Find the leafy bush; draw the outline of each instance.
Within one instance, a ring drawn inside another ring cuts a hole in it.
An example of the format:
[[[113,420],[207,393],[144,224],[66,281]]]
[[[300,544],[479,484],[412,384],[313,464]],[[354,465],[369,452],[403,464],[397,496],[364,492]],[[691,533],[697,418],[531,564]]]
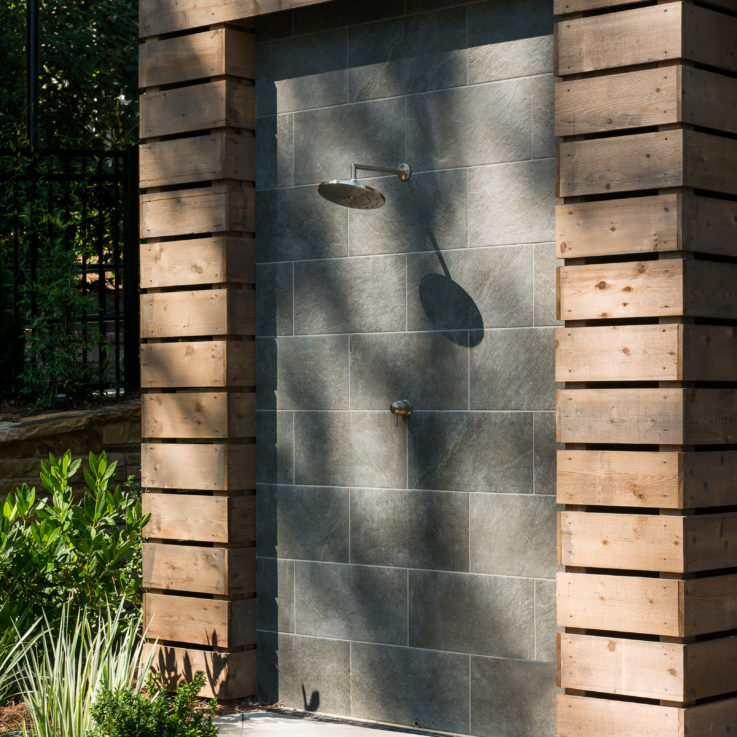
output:
[[[4,603],[0,608],[0,633],[13,629],[23,622],[44,617],[51,623],[58,622],[66,602],[74,609],[104,610],[108,606],[141,606],[141,530],[149,518],[142,513],[139,493],[130,487],[113,486],[116,463],[108,464],[105,453],[89,455],[89,469],[83,470],[87,488],[81,496],[75,498],[70,481],[82,463],[73,460],[69,451],[61,459],[49,455],[49,464],[42,463],[41,480],[51,499],[37,497],[36,490],[25,484],[7,499],[0,511],[0,590],[4,595]]]
[[[173,696],[169,697],[163,687],[159,676],[149,675],[146,684],[150,697],[124,689],[113,691],[107,690],[101,694],[91,710],[95,726],[88,737],[217,737],[217,728],[212,724],[217,700],[212,700],[206,713],[198,712],[194,709],[195,700],[206,679],[200,671],[191,684],[181,684]]]
[[[47,623],[39,644],[26,650],[21,668],[22,694],[29,713],[33,737],[85,737],[92,724],[92,707],[97,696],[105,691],[118,692],[124,689],[133,694],[139,693],[153,658],[153,652],[145,662],[143,656],[143,642],[139,634],[141,616],[125,621],[122,603],[116,609],[108,608],[96,616],[90,615],[85,607],[72,616],[70,607],[63,606],[57,624]]]

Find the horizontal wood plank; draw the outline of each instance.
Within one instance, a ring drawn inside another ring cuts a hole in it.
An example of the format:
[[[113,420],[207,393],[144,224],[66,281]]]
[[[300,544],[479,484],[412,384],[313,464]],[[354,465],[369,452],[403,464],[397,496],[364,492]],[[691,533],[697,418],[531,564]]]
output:
[[[563,565],[626,570],[678,573],[690,573],[727,568],[737,565],[737,514],[728,512],[688,516],[564,511],[559,514],[561,561]]]
[[[726,194],[737,194],[737,140],[698,131],[678,129],[561,143],[557,148],[558,164],[558,197],[570,197],[675,187],[686,187]]]
[[[737,607],[734,594],[737,584],[737,575],[717,576],[683,580],[630,576],[602,575],[594,573],[558,573],[557,578],[557,624],[563,627],[623,632],[674,637],[689,637],[728,631],[737,628]]]
[[[143,194],[140,199],[141,207],[140,237],[148,238],[229,232],[253,232],[255,228],[255,190],[251,185],[232,181],[214,183],[211,187],[205,187]]]
[[[559,320],[585,320],[619,318],[688,316],[721,319],[737,319],[737,264],[700,260],[660,259],[648,261],[634,261],[566,266],[558,268],[558,292]]]
[[[140,282],[143,289],[182,286],[215,285],[227,283],[255,284],[254,238],[249,236],[215,236],[208,238],[201,238],[140,244]]]
[[[140,98],[140,138],[148,138],[196,132],[226,127],[255,130],[255,92],[252,84],[234,79],[224,79],[184,87],[146,92]]]
[[[236,544],[250,544],[256,541],[256,499],[255,495],[221,496],[210,496],[149,492],[142,495],[143,512],[152,515],[144,531],[145,538],[211,543]]]
[[[253,79],[254,75],[254,33],[233,28],[218,28],[188,35],[165,39],[151,39],[139,46],[139,87],[144,88],[178,83],[225,75]]]
[[[245,19],[263,14],[323,3],[329,0],[177,0],[176,4],[169,0],[150,0],[141,6],[140,35],[144,37],[197,28],[209,25]]]
[[[144,343],[141,347],[141,384],[143,388],[200,388],[255,387],[255,343],[251,341],[223,340],[165,343]]]
[[[556,248],[558,258],[576,258],[639,253],[677,251],[690,251],[732,256],[737,254],[737,202],[685,194],[666,194],[657,196],[650,196],[561,205],[556,208]]]
[[[251,392],[198,392],[172,393],[147,393],[142,396],[142,438],[218,439],[249,438],[255,437],[255,394]]]
[[[582,13],[599,10],[612,9],[629,6],[637,3],[639,0],[554,0],[554,14],[557,16]],[[722,9],[737,12],[737,0],[709,0],[709,5]]]
[[[173,692],[181,682],[190,683],[196,673],[201,671],[206,674],[206,683],[199,695],[204,698],[216,698],[224,700],[236,699],[257,695],[256,649],[232,652],[215,652],[192,648],[176,647],[149,643],[144,646],[144,658],[148,659],[153,651],[153,670],[161,673],[164,684]]]
[[[143,542],[143,586],[149,588],[227,596],[246,596],[256,593],[256,568],[255,547],[238,548],[204,547],[163,543]]]
[[[729,382],[737,378],[737,328],[730,326],[698,325],[674,325],[633,325],[562,328],[556,329],[556,380],[561,382],[694,381]]]
[[[610,699],[603,699],[566,694],[557,694],[557,721],[558,737],[633,737],[701,737],[705,735],[724,736],[731,734],[737,729],[737,699],[732,698],[695,706],[679,707],[640,703]]]
[[[255,333],[255,298],[253,289],[218,288],[217,289],[175,292],[166,292],[141,295],[141,336],[148,339],[153,338],[236,335],[249,337]]]
[[[255,444],[226,444],[216,443],[202,444],[142,443],[142,486],[146,488],[203,491],[250,491],[255,489]]]
[[[671,445],[694,444],[725,444],[737,442],[737,390],[710,388],[685,389],[671,388],[618,388],[614,389],[592,389],[560,390],[557,396],[558,418],[558,442],[570,443],[653,444]]]
[[[147,637],[152,640],[185,643],[220,648],[237,648],[256,645],[256,598],[231,601],[153,594],[144,594],[144,625]]]
[[[737,670],[733,665],[737,652],[737,636],[686,644],[569,634],[563,634],[560,639],[561,685],[566,688],[670,701],[678,703],[725,694],[737,690]]]
[[[217,132],[212,134],[154,142],[140,146],[140,175],[139,180],[141,188],[168,186],[227,179],[255,182],[255,137],[249,133],[233,133]]]
[[[677,509],[688,509],[727,506],[737,503],[737,490],[732,482],[737,476],[737,451],[679,452],[572,450],[560,450],[557,455],[557,486],[558,502],[562,504]]]

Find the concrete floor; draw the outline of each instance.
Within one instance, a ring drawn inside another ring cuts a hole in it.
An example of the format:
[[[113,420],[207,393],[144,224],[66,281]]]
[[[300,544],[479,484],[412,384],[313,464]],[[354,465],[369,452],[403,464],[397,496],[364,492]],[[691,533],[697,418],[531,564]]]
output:
[[[402,730],[395,730],[379,726],[366,726],[342,723],[338,721],[323,720],[308,716],[291,715],[262,711],[255,711],[219,717],[215,721],[219,728],[219,737],[397,737],[419,733]]]

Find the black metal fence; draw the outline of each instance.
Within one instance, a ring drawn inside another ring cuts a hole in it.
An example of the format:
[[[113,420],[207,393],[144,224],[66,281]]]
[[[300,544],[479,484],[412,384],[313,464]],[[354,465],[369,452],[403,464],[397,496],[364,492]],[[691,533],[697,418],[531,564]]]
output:
[[[0,267],[3,339],[0,348],[0,392],[6,395],[18,393],[25,377],[35,369],[31,362],[46,366],[51,360],[60,360],[40,339],[43,329],[67,336],[66,356],[63,344],[58,351],[65,361],[77,361],[75,368],[59,367],[59,371],[74,371],[88,389],[118,396],[139,388],[138,215],[138,171],[137,148],[122,150],[70,150],[0,151]]]

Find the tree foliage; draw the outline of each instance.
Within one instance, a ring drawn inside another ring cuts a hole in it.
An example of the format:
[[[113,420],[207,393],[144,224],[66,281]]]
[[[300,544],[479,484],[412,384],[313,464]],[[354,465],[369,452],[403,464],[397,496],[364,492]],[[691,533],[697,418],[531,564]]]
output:
[[[137,0],[39,0],[40,55],[39,70],[39,99],[40,145],[48,147],[117,146],[133,142],[137,134]],[[25,138],[25,26],[26,0],[4,0],[0,5],[0,51],[3,61],[0,71],[0,146],[16,145]]]

